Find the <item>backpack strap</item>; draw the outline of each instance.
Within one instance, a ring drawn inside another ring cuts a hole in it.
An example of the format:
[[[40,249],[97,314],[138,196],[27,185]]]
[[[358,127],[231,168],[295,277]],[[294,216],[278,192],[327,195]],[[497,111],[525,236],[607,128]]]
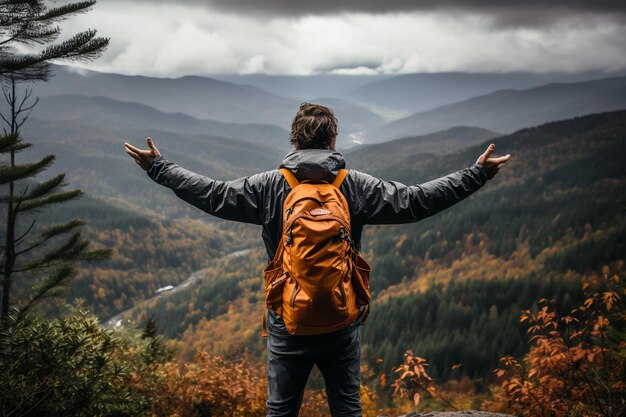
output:
[[[341,184],[347,175],[348,174],[348,170],[346,169],[341,169],[337,175],[332,183],[332,185],[336,187],[337,188],[339,188]]]
[[[283,175],[288,183],[291,189],[293,189],[301,183],[296,179],[296,178],[294,174],[289,170],[285,168],[280,168],[279,170]]]

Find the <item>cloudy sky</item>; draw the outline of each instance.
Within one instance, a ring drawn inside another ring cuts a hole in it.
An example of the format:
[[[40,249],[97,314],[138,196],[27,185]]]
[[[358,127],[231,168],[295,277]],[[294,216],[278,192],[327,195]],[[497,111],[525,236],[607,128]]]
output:
[[[577,72],[591,70],[620,71],[626,69],[626,2],[622,0],[451,0],[249,0],[100,0],[90,12],[72,18],[62,24],[66,35],[89,28],[97,28],[99,35],[111,37],[110,48],[101,59],[87,65],[92,69],[109,72],[163,76],[206,75],[221,73],[309,74],[322,73],[367,74],[454,71],[512,71],[516,70]]]

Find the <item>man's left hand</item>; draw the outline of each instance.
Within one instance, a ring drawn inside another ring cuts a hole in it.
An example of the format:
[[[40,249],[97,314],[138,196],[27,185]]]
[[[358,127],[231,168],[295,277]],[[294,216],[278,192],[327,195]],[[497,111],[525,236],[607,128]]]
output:
[[[482,155],[478,158],[476,162],[482,164],[489,174],[489,178],[493,178],[497,173],[510,158],[510,154],[500,157],[494,158],[490,158],[490,156],[495,149],[495,144],[492,143]]]

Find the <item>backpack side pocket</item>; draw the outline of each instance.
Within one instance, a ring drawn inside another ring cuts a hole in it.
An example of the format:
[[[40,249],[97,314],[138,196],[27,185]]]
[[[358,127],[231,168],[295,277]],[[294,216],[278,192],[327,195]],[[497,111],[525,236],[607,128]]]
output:
[[[355,291],[357,306],[361,306],[369,304],[371,299],[371,295],[369,286],[371,269],[370,265],[365,260],[356,250],[353,250],[352,257],[352,272],[351,281]]]
[[[266,297],[266,306],[278,314],[282,316],[282,302],[284,285],[288,278],[288,273],[284,272],[282,267],[283,266],[269,270],[264,270],[265,287]]]

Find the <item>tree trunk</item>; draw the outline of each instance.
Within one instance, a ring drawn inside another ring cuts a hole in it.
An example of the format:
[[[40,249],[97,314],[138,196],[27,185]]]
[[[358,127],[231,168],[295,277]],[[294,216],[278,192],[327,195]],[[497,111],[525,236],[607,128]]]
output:
[[[9,181],[9,190],[8,209],[6,225],[6,232],[5,255],[3,267],[2,298],[2,302],[0,314],[0,319],[3,323],[6,319],[10,308],[10,293],[12,282],[12,271],[15,261],[15,243],[14,238],[15,230],[15,226],[13,210],[14,186],[14,181]],[[17,117],[15,105],[16,103],[16,84],[15,79],[11,78],[11,94],[10,98],[11,112],[11,134],[17,133]],[[11,150],[11,167],[15,166],[15,152]]]

